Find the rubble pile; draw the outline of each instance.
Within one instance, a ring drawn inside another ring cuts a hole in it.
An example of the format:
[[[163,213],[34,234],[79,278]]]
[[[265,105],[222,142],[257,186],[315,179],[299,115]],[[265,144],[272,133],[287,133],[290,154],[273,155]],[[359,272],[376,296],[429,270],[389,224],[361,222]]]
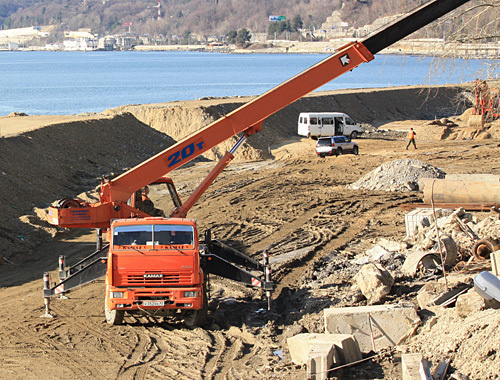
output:
[[[431,165],[418,160],[410,159],[401,159],[384,163],[361,178],[357,181],[348,186],[353,189],[361,189],[387,191],[397,191],[402,192],[419,191],[418,183],[420,178],[445,178],[446,173],[439,169]]]
[[[445,210],[436,209],[436,215],[437,229],[433,217],[423,219],[422,223],[417,224],[414,232],[404,240],[415,249],[426,251],[436,249],[438,242],[438,233],[441,240],[445,237],[451,238],[456,245],[457,249],[457,257],[467,261],[472,255],[475,243],[481,239],[489,239],[494,240],[499,235],[500,223],[497,216],[490,216],[480,220],[472,214],[466,212],[463,208],[459,208],[450,213]]]
[[[481,218],[461,208],[453,210],[435,210],[425,209],[421,220],[403,241],[395,241],[382,238],[371,242],[370,248],[361,242],[350,245],[345,252],[336,251],[318,261],[312,270],[306,272],[301,290],[295,296],[303,298],[307,291],[309,301],[305,308],[311,312],[323,309],[323,314],[344,311],[363,313],[366,307],[387,306],[400,306],[405,302],[419,306],[418,319],[396,346],[394,350],[402,354],[418,354],[425,358],[427,366],[435,371],[444,362],[448,363],[447,371],[450,379],[499,379],[497,372],[500,364],[499,343],[495,331],[500,325],[500,316],[498,308],[481,297],[472,286],[472,281],[480,272],[491,270],[490,260],[478,260],[471,254],[477,241],[493,240],[499,235],[500,223],[497,213]],[[445,282],[438,255],[432,268],[424,264],[424,260],[438,251],[438,240],[444,243],[445,250],[454,250],[456,254],[444,257],[448,276]],[[301,322],[303,332],[323,332],[322,322],[303,318]],[[353,366],[346,378],[360,377],[364,371],[372,372],[371,364]],[[370,350],[369,344],[363,351]],[[484,365],[485,361],[492,365]],[[411,266],[414,270],[408,271]]]

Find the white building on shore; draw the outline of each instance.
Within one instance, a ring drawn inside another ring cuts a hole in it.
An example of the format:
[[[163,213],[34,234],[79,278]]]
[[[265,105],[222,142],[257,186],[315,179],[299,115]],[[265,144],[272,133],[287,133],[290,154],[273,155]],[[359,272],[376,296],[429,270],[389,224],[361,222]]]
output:
[[[98,40],[94,38],[74,38],[76,39],[63,40],[63,49],[67,51],[90,51],[97,50],[98,44]]]

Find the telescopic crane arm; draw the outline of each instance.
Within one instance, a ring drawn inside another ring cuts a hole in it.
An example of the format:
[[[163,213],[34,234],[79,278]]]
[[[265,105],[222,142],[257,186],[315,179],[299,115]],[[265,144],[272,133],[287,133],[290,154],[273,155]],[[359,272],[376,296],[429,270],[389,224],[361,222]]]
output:
[[[261,130],[263,121],[268,117],[309,93],[341,75],[352,70],[361,64],[373,60],[375,54],[449,12],[468,2],[470,0],[433,0],[392,23],[373,35],[359,42],[354,42],[341,47],[332,55],[235,110],[205,127],[198,132],[161,152],[119,176],[102,184],[99,202],[94,204],[79,201],[80,208],[52,208],[48,210],[52,216],[51,223],[65,227],[108,228],[112,218],[125,218],[136,215],[136,210],[126,205],[127,200],[135,191],[187,163],[224,141],[240,133],[249,136]],[[189,208],[185,208],[180,214],[185,215]]]

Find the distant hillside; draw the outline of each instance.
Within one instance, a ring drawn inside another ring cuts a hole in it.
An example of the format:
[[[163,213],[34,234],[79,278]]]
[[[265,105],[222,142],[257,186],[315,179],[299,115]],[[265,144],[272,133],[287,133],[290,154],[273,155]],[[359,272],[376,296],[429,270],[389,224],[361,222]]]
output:
[[[207,37],[224,35],[233,30],[247,29],[252,33],[268,33],[270,24],[269,16],[285,16],[287,22],[300,21],[299,25],[304,29],[312,30],[321,28],[324,21],[335,11],[339,11],[342,20],[350,26],[357,27],[373,23],[377,18],[406,12],[426,2],[421,0],[293,0],[161,0],[161,19],[158,20],[158,0],[1,0],[0,5],[0,29],[6,29],[48,25],[56,25],[57,32],[51,35],[52,39],[59,41],[64,31],[74,31],[82,28],[90,29],[93,34],[103,35],[130,31],[141,36],[146,34],[167,37],[194,34]],[[475,12],[483,12],[482,18],[479,23],[471,17],[458,16],[457,22],[435,25],[420,32],[422,36],[441,37],[445,34],[449,36],[464,26],[468,28],[479,25],[490,25],[492,37],[498,29],[498,17],[496,12],[485,12],[483,7]],[[481,0],[473,0],[461,9],[485,3]],[[492,0],[489,4],[498,4],[500,0]]]

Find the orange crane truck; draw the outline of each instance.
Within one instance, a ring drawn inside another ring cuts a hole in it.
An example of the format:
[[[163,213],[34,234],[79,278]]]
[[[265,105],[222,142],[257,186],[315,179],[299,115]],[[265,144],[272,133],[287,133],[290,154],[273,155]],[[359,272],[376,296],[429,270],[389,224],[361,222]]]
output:
[[[261,130],[263,121],[271,115],[342,74],[352,70],[362,63],[371,61],[378,52],[470,0],[433,0],[392,23],[362,41],[350,43],[340,48],[332,55],[163,151],[113,179],[104,179],[101,184],[99,202],[91,203],[76,199],[63,199],[48,210],[51,223],[60,227],[97,229],[97,248],[95,252],[71,267],[66,267],[64,256],[59,259],[59,283],[51,287],[49,273],[44,274],[44,295],[46,307],[46,316],[50,316],[49,304],[52,296],[65,293],[76,287],[105,276],[105,313],[109,324],[121,324],[125,313],[144,313],[152,315],[179,315],[188,326],[202,326],[207,316],[207,281],[210,273],[265,290],[269,307],[273,288],[267,253],[260,262],[211,238],[209,230],[205,234],[204,241],[200,241],[195,221],[186,218],[188,211],[233,158],[233,153],[247,137]],[[183,204],[179,199],[173,183],[166,175],[224,141],[242,133],[236,144],[220,161],[187,200]],[[152,216],[142,210],[140,189],[152,183],[165,184],[173,203],[172,211],[165,217]],[[103,245],[102,230],[107,231],[107,244]]]

